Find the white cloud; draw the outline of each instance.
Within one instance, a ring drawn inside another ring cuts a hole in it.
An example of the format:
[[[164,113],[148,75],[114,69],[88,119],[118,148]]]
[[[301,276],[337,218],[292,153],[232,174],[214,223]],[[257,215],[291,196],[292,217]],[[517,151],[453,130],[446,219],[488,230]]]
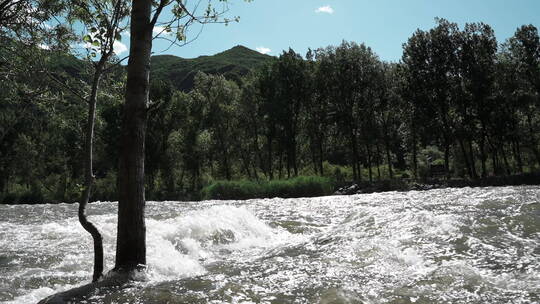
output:
[[[126,45],[119,41],[115,40],[113,44],[113,50],[116,55],[118,55],[127,51],[128,49]],[[99,47],[94,46],[91,44],[87,42],[83,43],[79,43],[78,46],[81,48],[89,50],[94,50],[97,54],[99,51]]]
[[[123,53],[123,52],[127,51],[127,46],[119,41],[114,41],[113,45],[114,53],[118,55],[119,54]]]
[[[163,30],[164,32],[164,27],[158,26],[156,26],[158,25],[154,26],[153,31],[154,34],[160,34]]]
[[[91,43],[86,42],[84,43],[80,43],[77,45],[81,48],[88,49],[92,49],[93,47]]]
[[[334,13],[334,9],[329,5],[324,6],[320,7],[314,11],[317,13],[325,13],[332,14]]]
[[[45,50],[50,50],[50,46],[46,44],[41,43],[43,44],[39,44],[38,47]]]
[[[154,26],[153,31],[154,35],[172,35],[172,33],[171,31],[167,32],[165,29],[165,27],[159,26]]]
[[[262,47],[263,46],[259,47],[256,47],[256,50],[261,53],[263,54],[267,54],[271,52],[271,49],[266,47]]]

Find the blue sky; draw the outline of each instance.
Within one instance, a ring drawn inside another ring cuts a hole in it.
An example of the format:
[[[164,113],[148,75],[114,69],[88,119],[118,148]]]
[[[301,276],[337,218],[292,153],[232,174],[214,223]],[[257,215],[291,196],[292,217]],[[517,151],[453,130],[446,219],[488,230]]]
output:
[[[229,16],[241,16],[240,22],[226,26],[219,24],[207,24],[197,40],[183,47],[173,47],[165,52],[161,52],[168,44],[162,40],[155,40],[154,45],[154,54],[171,54],[182,57],[191,58],[203,55],[211,55],[239,45],[267,52],[271,55],[279,55],[282,51],[290,47],[304,56],[309,46],[314,49],[331,45],[337,45],[343,40],[367,43],[383,60],[396,61],[401,58],[403,44],[417,28],[428,29],[435,25],[434,18],[441,17],[457,23],[462,26],[467,22],[486,22],[494,28],[499,43],[512,36],[518,26],[525,24],[533,24],[540,29],[540,0],[325,0],[257,0],[247,3],[242,0],[231,0]],[[192,34],[198,30],[194,28]],[[128,39],[121,41],[126,43]]]

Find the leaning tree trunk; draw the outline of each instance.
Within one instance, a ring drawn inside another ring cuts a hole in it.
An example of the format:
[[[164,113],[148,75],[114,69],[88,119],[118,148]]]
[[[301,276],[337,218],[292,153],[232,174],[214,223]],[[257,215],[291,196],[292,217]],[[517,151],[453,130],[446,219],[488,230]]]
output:
[[[133,1],[131,17],[130,54],[128,65],[126,90],[122,131],[118,178],[119,201],[118,208],[118,226],[115,271],[133,271],[146,264],[146,248],[144,212],[145,208],[144,165],[145,139],[149,90],[150,57],[152,45],[152,25],[150,20],[152,5],[152,1]]]
[[[85,133],[85,179],[84,188],[78,211],[78,218],[80,223],[85,230],[90,233],[93,239],[94,247],[94,262],[93,277],[92,281],[96,283],[102,275],[104,266],[103,257],[103,244],[102,237],[95,225],[88,220],[85,213],[86,207],[89,202],[94,181],[93,168],[93,143],[95,120],[95,115],[97,99],[97,95],[99,84],[103,70],[103,66],[106,59],[104,56],[97,65],[94,74],[90,96],[88,102],[88,112],[87,123]]]

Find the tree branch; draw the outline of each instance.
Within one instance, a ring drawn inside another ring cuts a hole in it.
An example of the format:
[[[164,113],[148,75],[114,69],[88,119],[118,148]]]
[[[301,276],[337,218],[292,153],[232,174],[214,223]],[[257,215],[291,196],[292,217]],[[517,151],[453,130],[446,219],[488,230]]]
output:
[[[164,7],[167,5],[168,1],[169,0],[161,0],[159,5],[154,14],[150,23],[150,27],[153,28],[155,25]]]

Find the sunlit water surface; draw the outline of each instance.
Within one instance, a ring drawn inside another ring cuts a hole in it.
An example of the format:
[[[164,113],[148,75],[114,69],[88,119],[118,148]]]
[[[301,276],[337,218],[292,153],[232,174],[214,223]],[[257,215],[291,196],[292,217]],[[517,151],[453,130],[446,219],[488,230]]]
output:
[[[540,303],[540,187],[500,187],[496,188],[443,189],[421,192],[395,192],[350,196],[341,196],[301,199],[272,199],[241,201],[172,202],[151,202],[147,204],[148,281],[136,283],[131,289],[93,297],[89,303]],[[89,281],[92,267],[91,237],[77,224],[76,205],[0,206],[0,303],[35,303],[44,297]],[[117,203],[102,202],[90,205],[89,216],[103,232],[107,267],[112,268],[115,246]]]

